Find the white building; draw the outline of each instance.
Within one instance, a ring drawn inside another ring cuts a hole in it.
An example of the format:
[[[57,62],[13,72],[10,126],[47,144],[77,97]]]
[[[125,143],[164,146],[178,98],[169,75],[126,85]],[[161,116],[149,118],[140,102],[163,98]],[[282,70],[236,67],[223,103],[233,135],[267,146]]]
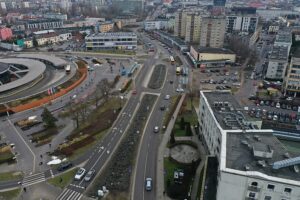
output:
[[[116,49],[131,50],[135,50],[137,47],[137,36],[135,33],[131,32],[110,32],[106,33],[101,33],[93,34],[86,36],[85,41],[87,50],[95,50]]]
[[[288,48],[288,52],[289,54],[292,44],[292,33],[289,31],[279,31],[276,36],[275,43],[274,41],[274,46],[283,46]]]
[[[169,25],[168,20],[156,20],[152,21],[145,21],[144,24],[144,29],[147,31],[155,30],[168,29],[169,27]]]
[[[288,152],[274,135],[272,130],[265,130],[253,129],[255,125],[259,127],[259,122],[251,121],[247,117],[247,115],[239,105],[229,91],[200,91],[199,120],[200,133],[203,137],[205,144],[211,155],[216,157],[219,163],[217,177],[218,183],[214,186],[217,187],[216,200],[298,200],[300,195],[300,177],[297,166],[300,162],[298,155]]]
[[[276,46],[274,45],[270,56],[269,57],[269,62],[266,75],[266,78],[270,79],[279,80],[283,80],[285,76],[286,68],[287,70],[288,60],[288,54],[289,56],[288,50],[289,50],[287,46]]]
[[[228,15],[230,16],[226,16],[226,32],[229,33],[237,32],[240,33],[245,33],[250,34],[255,32],[257,27],[258,21],[258,17],[254,15]]]

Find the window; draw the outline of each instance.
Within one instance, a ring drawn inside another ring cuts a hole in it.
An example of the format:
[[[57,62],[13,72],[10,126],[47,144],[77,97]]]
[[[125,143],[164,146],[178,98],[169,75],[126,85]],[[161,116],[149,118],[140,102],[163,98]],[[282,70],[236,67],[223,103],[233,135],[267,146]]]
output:
[[[271,200],[272,199],[271,196],[266,196],[265,195],[264,200]]]
[[[257,188],[258,184],[257,182],[253,182],[252,181],[251,186],[256,186]]]
[[[285,187],[284,192],[289,193],[293,192],[292,191],[292,189],[290,188],[286,188]]]
[[[268,184],[267,189],[272,190],[274,190],[275,186],[271,184]]]
[[[254,198],[256,194],[257,193],[251,192],[250,191],[249,196],[250,198]]]

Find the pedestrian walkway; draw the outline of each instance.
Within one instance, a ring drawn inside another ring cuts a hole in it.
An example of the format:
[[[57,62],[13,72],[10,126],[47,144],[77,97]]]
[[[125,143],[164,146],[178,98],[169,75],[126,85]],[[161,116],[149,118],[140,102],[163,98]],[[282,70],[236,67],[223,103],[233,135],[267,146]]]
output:
[[[23,187],[27,187],[31,185],[38,184],[36,183],[44,182],[46,180],[45,177],[45,173],[43,172],[41,173],[33,174],[28,176],[23,179],[22,184]]]
[[[179,102],[171,120],[170,121],[164,134],[160,145],[159,147],[157,161],[157,183],[156,188],[157,194],[156,192],[157,198],[155,199],[160,200],[169,200],[170,198],[165,194],[164,187],[164,175],[163,177],[164,171],[164,157],[166,157],[169,155],[165,153],[166,146],[169,140],[171,132],[175,123],[175,120],[177,116],[183,102],[186,94],[183,94]]]
[[[82,197],[83,196],[82,193],[78,192],[68,188],[67,188],[65,189],[64,189],[62,193],[55,199],[58,200],[80,200]]]

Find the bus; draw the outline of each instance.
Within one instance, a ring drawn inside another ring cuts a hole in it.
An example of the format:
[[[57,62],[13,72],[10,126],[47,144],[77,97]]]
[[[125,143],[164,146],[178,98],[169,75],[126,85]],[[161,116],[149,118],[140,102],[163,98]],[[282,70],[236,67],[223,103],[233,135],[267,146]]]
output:
[[[172,56],[170,56],[170,61],[172,65],[175,63],[174,57]]]
[[[181,69],[182,68],[178,67],[176,69],[176,75],[180,75],[181,73]]]
[[[65,72],[68,73],[70,73],[71,69],[70,65],[67,65],[65,68]]]

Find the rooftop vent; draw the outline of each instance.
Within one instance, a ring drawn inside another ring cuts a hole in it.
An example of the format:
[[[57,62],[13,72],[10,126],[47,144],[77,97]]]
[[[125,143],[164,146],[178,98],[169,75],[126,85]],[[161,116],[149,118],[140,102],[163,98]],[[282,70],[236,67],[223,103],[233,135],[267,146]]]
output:
[[[255,135],[253,136],[256,141],[261,141],[261,138],[257,135]]]
[[[248,171],[250,170],[250,166],[247,164],[245,165],[244,166],[245,170]]]
[[[265,160],[259,160],[257,163],[257,165],[262,167],[266,167],[266,163]]]

